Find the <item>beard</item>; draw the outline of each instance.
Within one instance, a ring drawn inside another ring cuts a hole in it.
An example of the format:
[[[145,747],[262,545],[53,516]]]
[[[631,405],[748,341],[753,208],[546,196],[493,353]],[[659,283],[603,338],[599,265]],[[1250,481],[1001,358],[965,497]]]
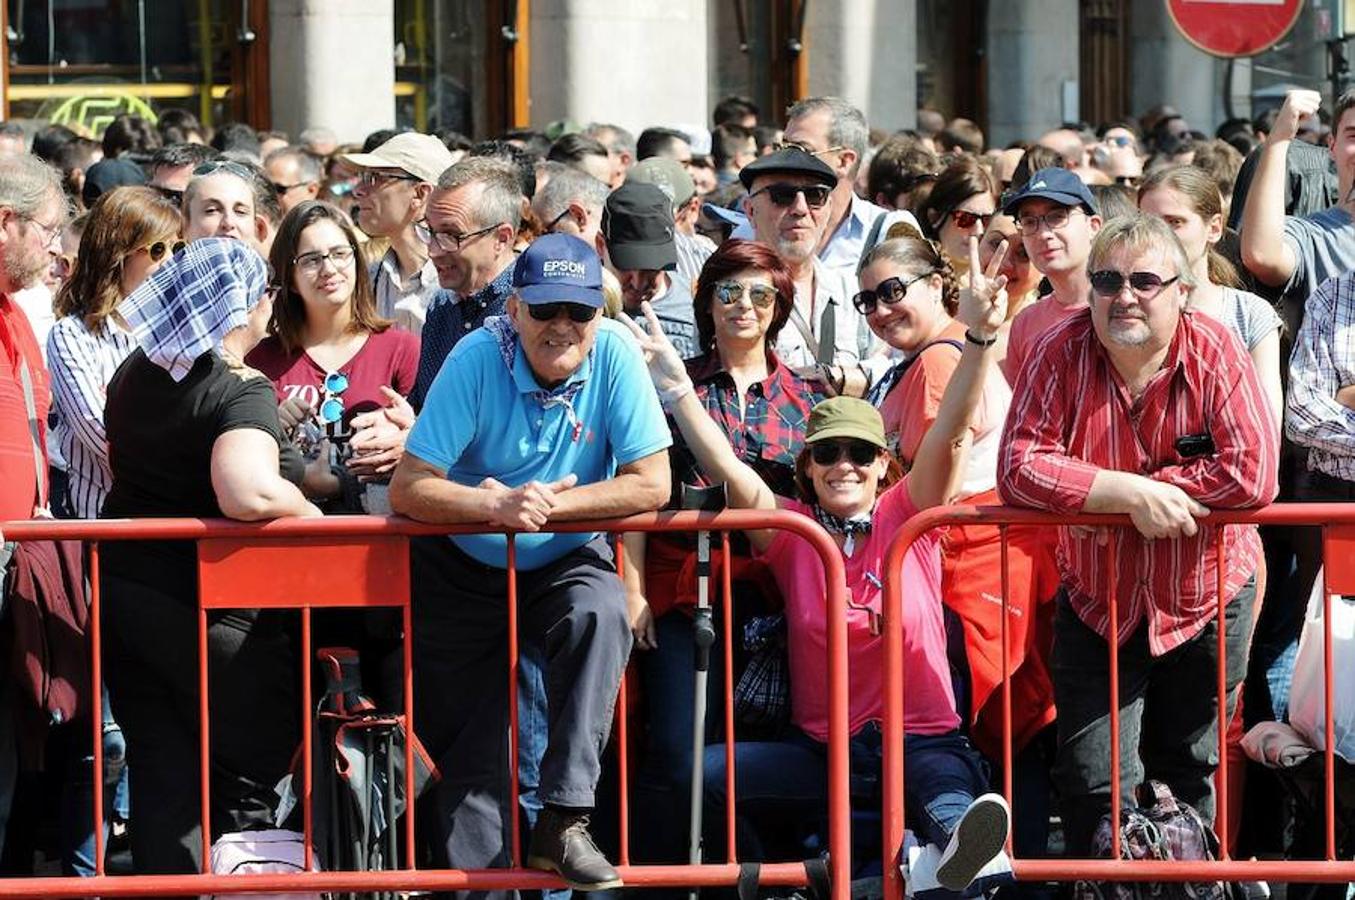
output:
[[[0,260],[0,268],[13,290],[21,290],[34,284],[51,265],[50,254],[44,252],[40,254],[28,252],[21,246],[11,245]]]

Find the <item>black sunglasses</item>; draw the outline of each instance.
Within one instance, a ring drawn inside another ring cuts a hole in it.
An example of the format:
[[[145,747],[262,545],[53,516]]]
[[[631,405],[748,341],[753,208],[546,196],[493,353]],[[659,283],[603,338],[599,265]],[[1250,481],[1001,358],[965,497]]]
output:
[[[852,464],[858,466],[868,466],[879,456],[880,448],[863,440],[850,439],[846,440],[825,440],[809,444],[812,461],[821,466],[831,466],[837,464],[845,453]]]
[[[811,208],[818,208],[823,206],[827,203],[832,191],[830,187],[818,184],[808,185],[800,185],[788,183],[774,183],[756,191],[748,196],[753,197],[766,193],[774,205],[782,207],[788,207],[794,204],[798,195],[803,194],[806,204]]]
[[[567,313],[571,321],[578,323],[585,323],[594,319],[600,310],[596,307],[566,301],[534,304],[526,304],[531,317],[538,321],[548,322],[556,318],[562,311]]]
[[[911,285],[934,274],[933,269],[904,280],[897,277],[883,279],[874,290],[862,290],[853,297],[853,305],[861,315],[870,315],[876,310],[877,303],[889,306],[895,305],[905,297]]]
[[[1139,271],[1126,274],[1111,270],[1101,270],[1090,274],[1091,289],[1100,297],[1110,299],[1119,296],[1127,282],[1135,295],[1143,299],[1152,299],[1167,287],[1178,280],[1179,275],[1165,280],[1155,273]]]

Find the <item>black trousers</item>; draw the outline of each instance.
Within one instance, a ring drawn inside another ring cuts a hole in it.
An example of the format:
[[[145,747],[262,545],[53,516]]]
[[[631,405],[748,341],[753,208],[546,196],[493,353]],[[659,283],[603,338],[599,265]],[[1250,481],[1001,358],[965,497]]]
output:
[[[104,608],[105,680],[127,742],[127,763],[131,767],[132,853],[138,874],[196,873],[201,867],[197,621],[197,611],[190,600],[105,572],[102,580]],[[208,645],[211,758],[211,827],[214,834],[271,826],[278,799],[273,788],[286,773],[300,740],[299,673],[287,611],[246,611],[215,613],[209,618]]]
[[[415,730],[440,768],[441,778],[421,811],[435,866],[463,868],[501,867],[508,864],[509,793],[508,714],[509,703],[506,571],[478,563],[440,537],[414,540],[412,552]],[[541,761],[538,794],[541,803],[574,808],[593,807],[602,750],[609,736],[616,696],[631,644],[622,584],[615,572],[612,552],[604,539],[599,539],[541,568],[517,573],[520,635],[543,649],[548,712],[546,749]]]

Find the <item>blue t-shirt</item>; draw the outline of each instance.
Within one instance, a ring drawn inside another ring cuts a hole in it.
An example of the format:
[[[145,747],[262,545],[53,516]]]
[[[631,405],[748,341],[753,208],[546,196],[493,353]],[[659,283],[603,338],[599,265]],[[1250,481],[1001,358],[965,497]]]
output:
[[[534,480],[547,484],[574,473],[582,486],[611,478],[618,468],[671,446],[671,436],[638,348],[621,324],[605,319],[599,323],[595,344],[582,365],[556,393],[579,381],[583,383],[572,403],[578,425],[571,421],[564,404],[544,405],[538,394],[542,391],[519,347],[510,372],[495,337],[487,328],[471,333],[456,345],[439,371],[407,441],[406,450],[421,459],[446,471],[448,480],[474,488],[489,476],[512,488]],[[517,564],[522,570],[539,568],[586,544],[596,533],[530,533],[516,536]],[[459,548],[483,564],[506,567],[506,538],[496,534],[451,537]]]

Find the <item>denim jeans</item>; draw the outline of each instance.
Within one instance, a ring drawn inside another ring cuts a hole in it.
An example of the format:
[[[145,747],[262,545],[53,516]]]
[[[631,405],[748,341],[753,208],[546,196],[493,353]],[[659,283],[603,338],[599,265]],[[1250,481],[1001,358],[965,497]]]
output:
[[[518,676],[518,730],[519,804],[526,819],[528,830],[532,828],[543,805],[538,797],[540,766],[548,741],[548,707],[545,682],[546,659],[543,650],[538,643],[525,641],[520,644]],[[544,900],[568,900],[572,895],[572,889],[545,889],[540,892]]]
[[[796,730],[787,740],[774,742],[742,742],[735,744],[735,774],[737,847],[742,861],[757,861],[794,851],[791,840],[826,819],[828,794],[827,745]],[[988,783],[982,760],[963,735],[954,731],[936,735],[906,735],[904,748],[905,810],[909,826],[922,842],[945,848],[955,825],[976,796],[988,791]],[[854,805],[867,803],[878,809],[882,745],[879,727],[872,722],[851,738],[851,769]],[[726,803],[725,782],[725,745],[708,746],[705,758],[706,832],[708,845],[721,847]],[[768,835],[782,846],[769,847]]]
[[[1212,616],[1201,632],[1183,644],[1158,657],[1149,652],[1146,622],[1141,624],[1119,650],[1120,753],[1119,789],[1123,802],[1132,803],[1134,789],[1148,777],[1167,784],[1178,799],[1192,805],[1208,825],[1214,818],[1213,774],[1218,762],[1218,715],[1216,689],[1218,663],[1217,622]],[[1093,833],[1111,803],[1108,642],[1080,620],[1063,591],[1057,600],[1051,670],[1058,709],[1059,750],[1054,775],[1062,800],[1067,854],[1079,858],[1089,854]],[[1236,702],[1236,688],[1245,673],[1255,590],[1254,578],[1228,603],[1225,613],[1227,708],[1229,718]]]
[[[90,724],[88,719],[79,719],[63,726],[67,777],[62,792],[60,815],[60,849],[63,874],[89,877],[95,874],[95,838],[92,825],[93,807],[93,756],[90,750]],[[103,827],[105,846],[113,817],[128,820],[128,776],[125,764],[126,743],[120,728],[114,720],[105,687],[103,694],[103,774],[100,780],[103,792]]]

